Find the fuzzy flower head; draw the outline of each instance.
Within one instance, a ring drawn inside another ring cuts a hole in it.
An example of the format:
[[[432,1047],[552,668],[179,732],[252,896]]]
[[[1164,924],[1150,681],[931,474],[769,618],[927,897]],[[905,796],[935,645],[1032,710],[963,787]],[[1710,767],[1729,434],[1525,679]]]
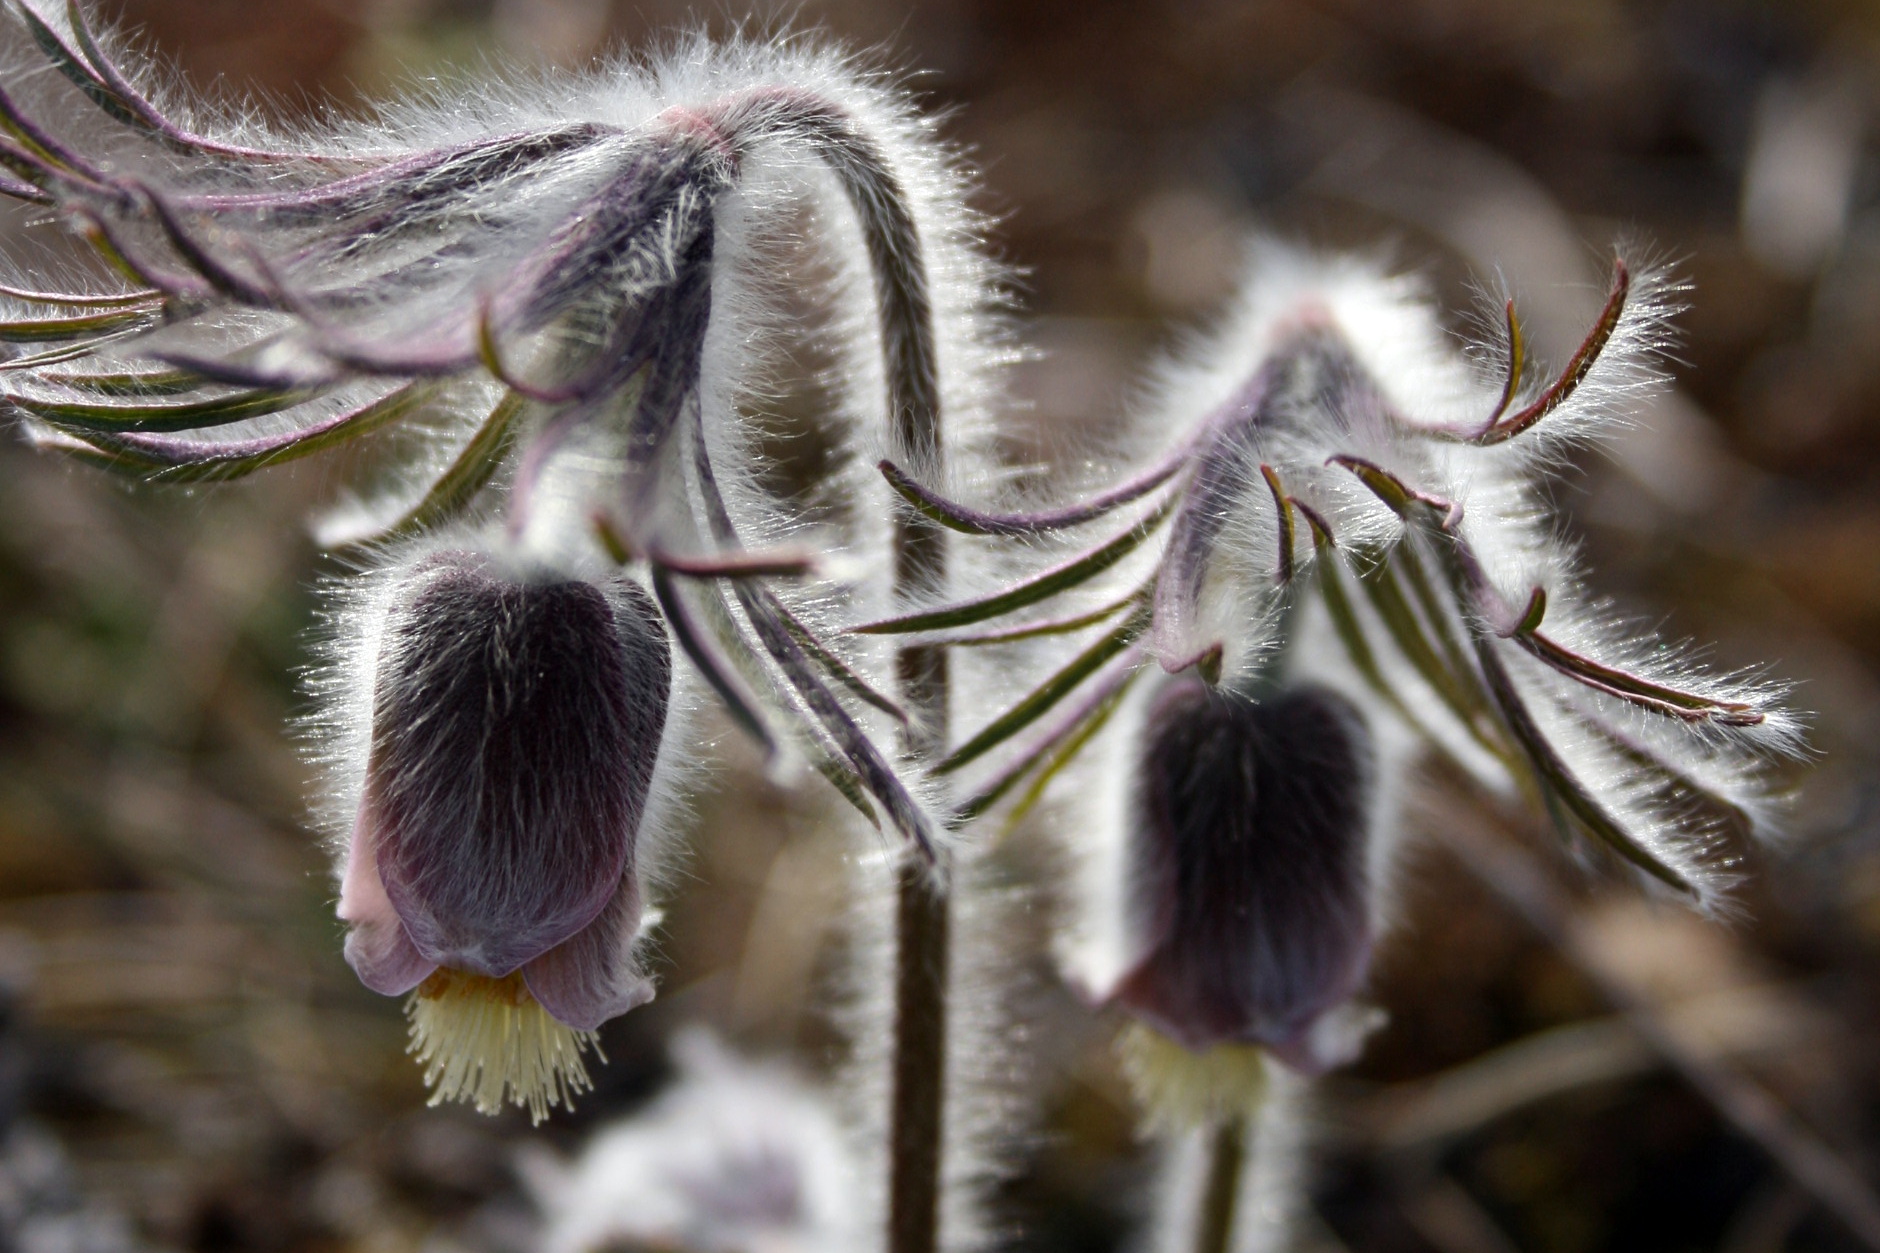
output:
[[[429,558],[398,579],[372,671],[371,739],[363,793],[346,851],[339,914],[351,927],[345,954],[367,987],[390,996],[411,992],[415,1050],[432,1069],[439,1096],[470,1095],[485,1109],[499,1105],[505,1089],[536,1112],[586,1082],[578,1055],[600,1023],[651,998],[653,989],[631,954],[643,913],[636,847],[671,697],[670,650],[652,599],[623,575],[603,583],[510,576],[475,554],[445,551]]]
[[[103,293],[5,288],[0,341],[25,346],[0,364],[6,398],[37,442],[128,472],[181,481],[232,478],[382,431],[398,470],[387,490],[327,519],[320,534],[330,546],[387,544],[501,510],[508,548],[572,569],[600,552],[643,569],[674,639],[746,727],[772,747],[788,738],[919,845],[931,846],[933,827],[848,714],[851,699],[892,709],[761,582],[804,575],[815,564],[803,550],[751,550],[783,525],[752,489],[747,437],[735,427],[738,397],[762,385],[760,343],[780,332],[766,317],[758,244],[808,198],[827,223],[828,263],[843,274],[835,322],[857,321],[874,351],[841,360],[839,410],[877,416],[881,444],[924,465],[937,453],[940,408],[968,390],[942,387],[943,364],[970,378],[974,353],[963,345],[988,300],[955,176],[901,96],[857,74],[838,56],[799,45],[684,45],[672,62],[386,110],[383,121],[267,145],[201,134],[157,108],[107,54],[76,3],[58,18],[17,0],[7,8],[62,74],[121,128],[83,152],[0,92],[0,192],[54,207],[132,287]],[[87,310],[67,316],[30,315],[33,305]]]
[[[48,62],[0,88],[0,193],[43,206],[85,240],[117,279],[68,289],[27,279],[0,288],[0,392],[34,442],[122,472],[168,481],[222,480],[368,438],[381,479],[320,524],[319,537],[367,569],[359,591],[338,592],[327,744],[352,962],[367,985],[392,994],[415,989],[416,1043],[442,1093],[534,1105],[577,1079],[581,1034],[651,994],[629,951],[643,911],[635,828],[666,770],[671,646],[770,756],[807,759],[872,820],[931,857],[940,828],[878,743],[908,713],[865,678],[865,649],[825,639],[825,609],[790,586],[819,565],[782,503],[766,494],[738,408],[767,387],[765,344],[786,333],[785,302],[823,299],[835,347],[827,389],[835,413],[914,466],[937,464],[941,409],[973,405],[988,286],[957,177],[902,94],[808,44],[679,44],[672,59],[385,108],[378,122],[328,125],[285,139],[226,124],[199,125],[142,90],[73,2],[63,10],[10,0],[4,12]],[[936,540],[901,547],[861,527],[853,541],[902,576],[944,577]],[[805,238],[828,283],[781,293],[765,251]],[[98,111],[68,137],[44,119],[83,101]]]
[[[1076,762],[1078,829],[1112,832],[1132,849],[1105,901],[1133,930],[1089,987],[1193,1047],[1236,1035],[1308,1061],[1299,1029],[1355,990],[1389,890],[1391,816],[1360,817],[1363,771],[1305,760],[1334,741],[1359,760],[1365,735],[1306,731],[1314,719],[1416,742],[1451,757],[1491,789],[1523,796],[1562,828],[1701,908],[1717,908],[1728,881],[1727,840],[1767,830],[1762,766],[1799,748],[1799,723],[1780,706],[1781,687],[1744,676],[1710,674],[1585,595],[1573,558],[1554,533],[1538,489],[1546,467],[1613,424],[1654,381],[1673,289],[1659,270],[1618,257],[1602,313],[1566,365],[1546,373],[1531,362],[1513,302],[1496,311],[1497,334],[1473,357],[1457,352],[1418,288],[1367,263],[1259,246],[1236,308],[1184,363],[1168,368],[1144,430],[1144,466],[1062,508],[996,509],[946,498],[891,461],[880,469],[916,508],[983,545],[1013,539],[1049,556],[984,594],[861,626],[860,631],[1007,648],[1035,685],[952,751],[940,768],[974,778],[968,814],[1003,808],[1016,819]],[[1246,871],[1259,850],[1299,845],[1327,862],[1283,858],[1229,891],[1219,858]],[[1263,784],[1277,770],[1319,802],[1293,809]],[[1239,765],[1213,764],[1198,744],[1238,744]],[[1135,688],[1171,682],[1144,723]],[[1081,639],[1068,661],[1050,658],[1042,640]],[[1115,514],[1134,515],[1106,535],[1087,532]],[[1383,794],[1394,793],[1394,764],[1377,777]],[[1331,716],[1332,708],[1364,710],[1362,722]],[[1233,929],[1227,949],[1199,938]],[[1342,696],[1309,696],[1328,681]]]
[[[1158,691],[1143,726],[1129,846],[1132,926],[1137,952],[1109,998],[1191,1050],[1203,1052],[1219,1044],[1260,1044],[1301,1069],[1318,1070],[1344,1058],[1315,1026],[1356,991],[1369,964],[1371,937],[1368,849],[1376,790],[1374,756],[1362,714],[1348,700],[1323,687],[1305,686],[1257,699],[1183,675]]]

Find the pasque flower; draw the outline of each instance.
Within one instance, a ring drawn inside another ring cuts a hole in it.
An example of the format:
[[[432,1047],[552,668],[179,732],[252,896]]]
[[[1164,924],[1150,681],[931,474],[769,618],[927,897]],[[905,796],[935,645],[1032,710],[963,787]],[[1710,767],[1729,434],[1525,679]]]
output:
[[[1364,717],[1351,701],[1323,686],[1303,685],[1256,698],[1185,675],[1166,683],[1154,698],[1141,731],[1139,776],[1134,782],[1127,876],[1135,953],[1108,998],[1195,1052],[1223,1044],[1260,1044],[1303,1070],[1345,1059],[1312,1029],[1357,989],[1368,966],[1372,936],[1369,858],[1377,791],[1375,757]]]
[[[635,848],[666,720],[671,686],[670,648],[651,597],[622,575],[602,583],[508,573],[476,553],[446,552],[429,556],[397,582],[372,676],[370,755],[357,819],[346,848],[339,913],[351,927],[345,954],[367,987],[392,996],[417,989],[414,1045],[446,1095],[469,1094],[485,1108],[499,1106],[507,1084],[536,1111],[585,1080],[578,1057],[588,1032],[652,996],[652,986],[631,954],[643,911]],[[519,1052],[513,1066],[471,1062],[508,1048]]]
[[[1607,850],[1647,882],[1714,910],[1729,882],[1728,842],[1767,831],[1763,764],[1799,750],[1800,730],[1776,683],[1709,672],[1588,598],[1538,491],[1548,464],[1617,421],[1654,378],[1673,288],[1660,271],[1620,255],[1601,315],[1560,371],[1536,378],[1513,302],[1495,311],[1493,338],[1472,357],[1458,353],[1416,286],[1357,260],[1258,246],[1235,308],[1186,361],[1169,367],[1138,431],[1141,463],[1110,484],[1083,484],[1068,505],[954,500],[891,459],[878,466],[895,489],[992,567],[1019,571],[971,596],[856,625],[855,631],[999,653],[1025,682],[937,765],[968,783],[962,819],[1002,811],[1009,826],[1051,794],[1073,883],[1057,948],[1068,981],[1094,1001],[1128,1013],[1118,1052],[1150,1126],[1206,1157],[1177,1226],[1188,1249],[1238,1248],[1245,1217],[1284,1224],[1284,1207],[1239,1205],[1298,1159],[1285,1108],[1297,1085],[1268,1059],[1310,1076],[1353,1059],[1382,1016],[1356,1000],[1393,896],[1399,780],[1413,747],[1445,753],[1489,789],[1524,797],[1580,846]],[[1131,520],[1094,540],[1088,529],[1120,513]]]
[[[337,595],[324,727],[351,960],[369,986],[392,994],[416,987],[417,1040],[442,1094],[543,1105],[578,1068],[575,1036],[651,994],[630,954],[643,906],[634,843],[648,794],[660,792],[669,640],[768,753],[804,756],[865,813],[931,856],[939,828],[877,740],[904,712],[864,676],[864,648],[825,638],[818,601],[786,586],[816,565],[783,504],[762,491],[738,407],[767,384],[764,344],[786,326],[777,289],[824,304],[837,364],[827,386],[838,415],[882,431],[893,455],[931,465],[941,407],[971,403],[990,297],[956,174],[902,94],[808,43],[678,44],[668,60],[388,107],[374,122],[325,124],[285,139],[161,107],[114,60],[76,2],[60,11],[11,0],[5,12],[57,72],[0,84],[0,193],[45,206],[89,243],[116,279],[62,287],[28,279],[0,286],[0,390],[31,440],[116,470],[168,481],[225,480],[370,436],[380,478],[318,528],[369,572]],[[771,273],[781,239],[833,276],[809,287]],[[83,99],[103,113],[81,144],[44,120]]]
[[[1562,368],[1535,372],[1511,302],[1474,360],[1456,351],[1418,290],[1363,263],[1261,249],[1237,307],[1189,362],[1169,369],[1122,478],[1059,508],[943,496],[939,413],[973,407],[998,341],[987,333],[988,278],[954,172],[902,96],[804,44],[684,44],[666,61],[389,108],[373,123],[327,123],[286,140],[160,108],[108,55],[82,11],[0,0],[54,71],[0,83],[0,189],[77,231],[114,278],[0,283],[0,392],[33,441],[121,472],[182,482],[228,479],[369,436],[378,480],[319,530],[363,569],[335,593],[320,726],[349,960],[368,987],[410,999],[414,1046],[439,1097],[544,1110],[581,1088],[594,1028],[652,994],[640,956],[696,689],[710,689],[771,757],[804,756],[859,810],[940,868],[897,863],[889,1225],[898,1248],[933,1247],[948,1129],[950,928],[945,835],[1000,807],[1013,822],[1072,770],[1083,843],[1122,852],[1101,902],[1120,941],[1086,992],[1133,1015],[1180,1061],[1226,1053],[1238,1087],[1191,1106],[1231,1133],[1275,1058],[1312,1073],[1352,1056],[1351,1011],[1386,914],[1402,743],[1428,745],[1669,890],[1714,908],[1728,883],[1721,843],[1767,822],[1758,766],[1800,741],[1777,684],[1706,673],[1586,597],[1537,491],[1549,459],[1602,431],[1652,379],[1672,289],[1658,270],[1618,258],[1604,310]],[[885,479],[838,470],[829,527],[808,528],[767,486],[742,416],[771,381],[763,353],[809,304],[832,366],[818,378],[839,416],[886,431],[871,453]],[[61,93],[99,108],[81,143],[45,121]],[[984,648],[979,676],[1024,681],[947,683],[950,648]],[[897,701],[878,689],[880,639],[896,639]],[[1224,1197],[1240,1179],[1231,1136],[1220,1141]]]
[[[783,523],[754,490],[735,403],[763,374],[755,345],[773,333],[758,242],[802,204],[851,216],[821,242],[845,280],[829,289],[835,322],[869,309],[878,357],[844,347],[836,407],[854,416],[886,412],[887,444],[919,462],[929,452],[944,396],[939,353],[952,352],[970,377],[988,270],[969,246],[974,220],[957,205],[959,182],[902,97],[807,44],[687,45],[668,63],[387,111],[382,121],[269,144],[203,135],[159,111],[106,54],[75,3],[58,19],[18,0],[7,7],[71,82],[123,128],[98,150],[78,151],[0,91],[0,192],[55,207],[133,287],[111,292],[0,289],[0,342],[31,346],[0,364],[6,397],[37,442],[128,472],[181,481],[234,478],[390,427],[396,472],[388,489],[326,519],[320,535],[333,546],[394,542],[502,506],[512,542],[564,565],[594,552],[595,527],[615,559],[643,562],[671,634],[742,723],[768,743],[786,735],[924,848],[934,828],[846,709],[851,700],[893,709],[760,581],[806,573],[804,552],[750,551]],[[804,174],[802,156],[821,162],[827,177]],[[43,317],[33,305],[87,311]],[[775,685],[753,693],[753,671]]]
[[[1306,1047],[1310,1025],[1357,988],[1387,882],[1392,816],[1366,813],[1365,741],[1387,728],[1449,755],[1491,788],[1523,794],[1574,839],[1588,836],[1651,882],[1713,909],[1729,880],[1725,841],[1767,829],[1762,763],[1799,748],[1798,721],[1781,707],[1782,687],[1743,675],[1713,675],[1584,595],[1574,563],[1539,501],[1540,476],[1564,448],[1598,436],[1653,381],[1673,289],[1660,271],[1619,257],[1602,313],[1560,371],[1537,379],[1512,301],[1496,311],[1496,334],[1473,360],[1454,351],[1415,285],[1361,262],[1260,245],[1235,308],[1190,361],[1169,367],[1142,427],[1146,466],[1061,508],[998,511],[947,499],[891,461],[880,469],[911,503],[983,545],[1014,537],[1049,556],[1003,587],[856,628],[965,646],[1005,646],[1036,673],[1035,686],[956,747],[939,768],[979,774],[968,812],[1029,809],[1056,775],[1078,763],[1070,823],[1084,834],[1074,860],[1115,832],[1124,881],[1093,896],[1129,924],[1085,984],[1197,1049],[1222,1040],[1255,1041],[1313,1070],[1334,1054]],[[1069,546],[1093,522],[1130,509],[1137,515],[1118,533]],[[1167,675],[1145,721],[1130,690],[1155,668]],[[1038,642],[1087,633],[1070,661],[1052,660]],[[1045,616],[1018,615],[1052,601],[1065,606]],[[1325,676],[1345,695],[1316,694]],[[1394,764],[1375,781],[1391,793]]]

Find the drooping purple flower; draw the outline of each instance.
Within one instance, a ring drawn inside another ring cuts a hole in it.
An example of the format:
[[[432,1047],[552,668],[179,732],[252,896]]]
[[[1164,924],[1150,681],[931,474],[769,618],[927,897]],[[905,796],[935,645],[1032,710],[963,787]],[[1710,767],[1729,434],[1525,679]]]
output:
[[[565,1031],[549,1031],[578,1065],[579,1036],[651,997],[653,989],[628,952],[642,916],[634,843],[646,806],[668,708],[672,668],[666,633],[650,596],[622,575],[602,583],[512,574],[478,553],[439,553],[416,565],[398,588],[384,625],[372,694],[370,751],[363,794],[346,859],[339,916],[352,925],[345,954],[367,987],[393,996],[415,990],[417,1047],[452,1025],[435,1021],[441,1005],[467,1000],[477,1010],[542,1011]],[[531,1099],[528,1059],[519,1071],[490,1055],[480,1064],[500,1103],[502,1071],[519,1099]],[[514,1026],[523,1038],[531,1029],[518,1018],[497,1031],[499,1055]],[[479,1076],[466,1071],[465,1084],[440,1086],[440,1095],[464,1094]]]
[[[1591,841],[1699,908],[1715,908],[1732,877],[1731,842],[1771,830],[1767,762],[1801,752],[1801,721],[1783,706],[1784,686],[1749,673],[1713,672],[1587,597],[1576,561],[1551,526],[1541,479],[1562,453],[1605,432],[1654,383],[1678,286],[1661,268],[1616,255],[1606,299],[1577,349],[1556,372],[1536,365],[1512,301],[1496,312],[1501,331],[1474,362],[1456,351],[1419,287],[1353,258],[1324,258],[1257,243],[1244,287],[1211,341],[1189,361],[1167,365],[1139,438],[1162,452],[1110,487],[1089,487],[1075,500],[1011,511],[948,499],[892,460],[879,463],[890,485],[923,514],[966,536],[1023,538],[1036,562],[972,597],[860,625],[857,631],[984,646],[1101,629],[1068,664],[1045,666],[1046,650],[1029,645],[1029,690],[1000,708],[940,764],[976,776],[967,815],[1002,806],[1016,822],[1098,733],[1149,665],[1223,686],[1252,681],[1295,645],[1312,673],[1343,676],[1378,719],[1433,747],[1486,786],[1537,798],[1564,838]],[[1113,514],[1129,520],[1098,535],[1087,528]]]
[[[1366,972],[1372,940],[1368,867],[1376,769],[1369,730],[1357,708],[1332,690],[1307,684],[1255,700],[1185,674],[1157,695],[1144,728],[1131,829],[1131,905],[1139,955],[1111,992],[1111,1000],[1194,1051],[1225,1043],[1259,1044],[1301,1070],[1317,1071],[1334,1062],[1314,1044],[1314,1024],[1352,995]]]
[[[808,575],[812,552],[747,548],[793,531],[798,510],[760,489],[739,398],[772,388],[772,358],[754,346],[798,331],[770,295],[778,248],[802,246],[832,278],[807,287],[809,327],[836,326],[831,414],[885,428],[887,447],[913,465],[936,466],[941,413],[982,394],[981,375],[1000,351],[977,334],[993,300],[958,176],[905,95],[817,40],[683,41],[669,55],[593,73],[384,108],[372,122],[316,126],[291,139],[170,115],[125,70],[83,4],[0,3],[0,32],[37,46],[57,72],[0,85],[0,195],[39,204],[89,241],[111,279],[67,286],[28,274],[0,273],[0,410],[37,443],[125,473],[177,481],[227,481],[369,436],[381,445],[374,485],[322,520],[321,543],[362,552],[502,515],[513,545],[552,564],[641,563],[673,641],[769,755],[801,751],[876,823],[890,825],[932,860],[941,831],[869,731],[867,707],[908,714],[824,639],[812,597],[792,605],[766,581]],[[54,118],[83,99],[115,123],[68,138]],[[939,546],[918,565],[937,578]],[[819,224],[800,240],[802,212]]]

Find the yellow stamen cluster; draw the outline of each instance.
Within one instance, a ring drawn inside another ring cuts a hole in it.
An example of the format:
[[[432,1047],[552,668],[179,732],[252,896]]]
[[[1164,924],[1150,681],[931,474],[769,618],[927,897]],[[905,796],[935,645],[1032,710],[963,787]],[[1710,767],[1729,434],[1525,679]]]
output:
[[[1120,1065],[1138,1101],[1151,1121],[1174,1131],[1214,1124],[1258,1109],[1267,1087],[1265,1051],[1250,1045],[1221,1044],[1196,1053],[1141,1022],[1132,1022],[1118,1035],[1116,1046]]]
[[[593,1089],[582,1055],[590,1046],[603,1062],[595,1033],[575,1030],[557,1021],[530,995],[519,972],[500,979],[440,967],[418,987],[406,1005],[411,1037],[407,1050],[424,1066],[424,1081],[432,1090],[430,1106],[451,1100],[471,1102],[481,1114],[499,1114],[505,1101],[528,1108],[534,1122],[540,1124],[551,1106],[571,1107],[574,1094]]]

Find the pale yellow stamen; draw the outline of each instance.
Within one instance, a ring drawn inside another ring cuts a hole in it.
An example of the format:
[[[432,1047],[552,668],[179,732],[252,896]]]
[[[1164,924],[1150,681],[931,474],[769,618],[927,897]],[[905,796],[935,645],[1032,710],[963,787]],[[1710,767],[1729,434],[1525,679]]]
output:
[[[1266,1055],[1258,1046],[1222,1044],[1197,1053],[1141,1022],[1131,1022],[1118,1035],[1116,1045],[1120,1065],[1137,1099],[1151,1122],[1174,1131],[1212,1124],[1257,1110],[1266,1092]]]
[[[540,1124],[551,1106],[572,1107],[573,1095],[593,1088],[582,1055],[590,1046],[603,1062],[595,1032],[575,1030],[557,1021],[530,995],[519,972],[500,979],[440,967],[419,986],[406,1004],[411,1033],[408,1049],[424,1067],[424,1082],[432,1089],[431,1106],[453,1099],[472,1103],[481,1114],[499,1114],[506,1100],[529,1109],[533,1122]]]

